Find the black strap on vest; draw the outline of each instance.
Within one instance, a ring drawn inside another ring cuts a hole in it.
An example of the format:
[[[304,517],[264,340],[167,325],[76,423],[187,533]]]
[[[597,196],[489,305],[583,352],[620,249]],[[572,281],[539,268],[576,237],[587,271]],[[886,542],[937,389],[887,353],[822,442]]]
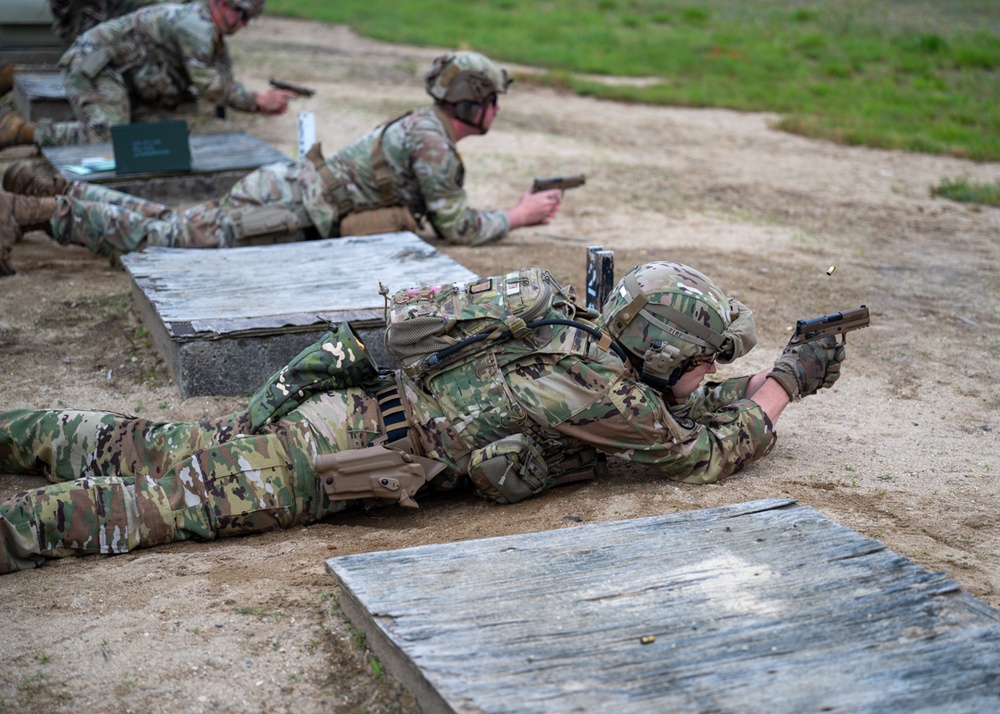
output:
[[[605,350],[609,349],[621,358],[624,363],[628,364],[628,360],[624,350],[605,333],[598,329],[578,321],[565,319],[545,319],[525,323],[527,328],[532,329],[547,325],[564,325],[583,330],[598,340],[598,346]],[[488,330],[471,336],[457,343],[434,354],[427,358],[427,365],[432,367],[453,354],[472,344],[491,338],[496,339],[502,337],[513,336],[509,330],[500,331]]]

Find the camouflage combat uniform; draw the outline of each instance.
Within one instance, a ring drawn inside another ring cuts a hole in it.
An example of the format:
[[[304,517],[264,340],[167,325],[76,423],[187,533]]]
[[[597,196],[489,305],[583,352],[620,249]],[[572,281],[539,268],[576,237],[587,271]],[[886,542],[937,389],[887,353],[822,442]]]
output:
[[[0,573],[30,567],[47,558],[89,553],[118,553],[189,538],[205,540],[308,523],[341,509],[347,502],[329,500],[316,475],[316,460],[323,454],[365,447],[386,430],[375,392],[386,385],[378,384],[316,393],[288,413],[254,431],[247,413],[194,424],[168,424],[104,413],[67,411],[20,411],[0,413],[0,472],[44,472],[54,485],[18,494],[0,505]],[[470,452],[511,433],[528,433],[540,447],[554,474],[565,468],[565,455],[588,447],[657,469],[669,478],[694,483],[714,482],[769,452],[775,441],[774,428],[758,405],[743,398],[749,377],[705,385],[681,405],[668,408],[657,391],[642,383],[616,355],[599,347],[589,335],[574,327],[548,326],[538,352],[498,368],[496,350],[418,385],[403,373],[394,374],[395,389],[402,394],[412,441],[418,452],[446,466],[430,485],[447,491],[464,483]]]
[[[49,6],[54,19],[52,31],[68,45],[84,32],[105,21],[130,13],[147,6],[166,2],[166,0],[49,0]],[[178,2],[186,2],[189,0],[174,0]]]
[[[60,60],[68,99],[77,121],[57,123],[47,119],[38,120],[34,141],[42,147],[111,141],[110,126],[163,118],[183,103],[199,99],[245,111],[256,111],[255,94],[233,79],[232,65],[225,39],[213,23],[208,6],[201,1],[187,4],[159,4],[105,22],[80,35]]]
[[[222,248],[237,245],[256,231],[250,224],[262,222],[281,232],[307,231],[320,237],[339,236],[340,205],[313,164],[307,161],[296,163],[275,163],[260,168],[238,181],[226,196],[179,211],[96,185],[79,182],[71,183],[66,195],[57,197],[58,208],[51,222],[54,239],[86,245],[93,252],[104,255],[139,250],[149,245],[190,248]],[[372,148],[381,135],[381,149],[392,180],[393,195],[419,216],[426,216],[439,236],[451,243],[476,246],[498,240],[508,234],[509,220],[506,211],[483,211],[470,208],[463,186],[465,170],[457,150],[452,125],[432,106],[418,109],[387,126],[384,135],[379,127],[324,161],[354,211],[383,206],[373,167]]]

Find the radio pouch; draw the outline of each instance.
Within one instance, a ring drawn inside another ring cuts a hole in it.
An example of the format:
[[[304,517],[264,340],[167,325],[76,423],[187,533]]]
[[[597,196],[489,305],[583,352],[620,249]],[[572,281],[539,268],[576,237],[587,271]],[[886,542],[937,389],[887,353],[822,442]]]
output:
[[[555,486],[557,481],[549,475],[547,465],[536,443],[525,434],[514,434],[500,439],[472,452],[467,472],[478,489],[492,499],[500,503],[515,503],[541,491]]]

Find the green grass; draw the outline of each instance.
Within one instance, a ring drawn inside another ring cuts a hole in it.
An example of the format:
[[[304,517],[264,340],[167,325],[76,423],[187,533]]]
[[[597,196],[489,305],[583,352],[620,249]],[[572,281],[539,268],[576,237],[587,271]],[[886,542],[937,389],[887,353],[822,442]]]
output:
[[[996,0],[610,0],[391,0],[268,0],[268,13],[350,24],[358,33],[388,42],[475,49],[499,60],[547,68],[550,72],[531,80],[562,86],[583,94],[626,101],[781,113],[780,129],[849,144],[959,156],[981,161],[1000,160],[1000,7]],[[659,78],[657,82],[623,86],[582,78],[580,74]]]
[[[941,197],[956,201],[988,205],[1000,207],[1000,180],[992,183],[979,182],[964,178],[949,179],[945,177],[939,185],[931,189],[931,196]]]

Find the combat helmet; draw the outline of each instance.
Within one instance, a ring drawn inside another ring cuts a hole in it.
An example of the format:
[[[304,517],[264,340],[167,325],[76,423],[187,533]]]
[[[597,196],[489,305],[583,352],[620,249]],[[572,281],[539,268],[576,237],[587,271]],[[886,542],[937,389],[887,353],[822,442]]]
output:
[[[757,342],[752,312],[738,301],[728,298],[714,282],[698,270],[676,262],[659,261],[633,267],[613,289],[601,311],[599,324],[629,355],[644,382],[662,391],[674,385],[685,372],[702,361],[714,358],[725,364],[748,352]]]
[[[425,87],[428,93],[455,118],[479,129],[485,134],[486,128],[476,122],[476,116],[496,95],[505,93],[512,80],[508,77],[507,72],[482,54],[467,51],[449,52],[435,59],[430,70],[425,76]]]
[[[259,17],[264,11],[265,0],[224,0],[224,2],[232,8],[245,11],[250,19]]]

